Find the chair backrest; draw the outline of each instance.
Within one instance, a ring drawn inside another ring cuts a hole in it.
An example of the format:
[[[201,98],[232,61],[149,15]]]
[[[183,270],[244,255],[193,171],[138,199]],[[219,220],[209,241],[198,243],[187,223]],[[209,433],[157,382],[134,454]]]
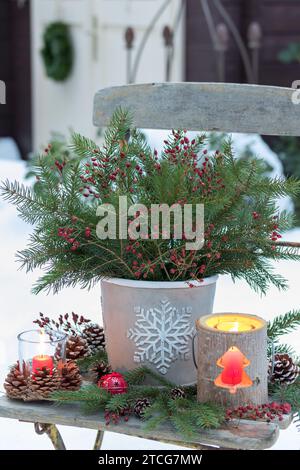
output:
[[[131,110],[134,117],[134,126],[141,128],[164,129],[180,129],[248,133],[257,133],[263,135],[281,135],[300,136],[300,104],[295,104],[295,94],[300,92],[294,89],[268,86],[239,84],[217,83],[196,83],[185,82],[181,83],[163,83],[137,84],[107,88],[103,89],[96,93],[94,101],[94,112],[93,121],[95,126],[102,127],[107,125],[114,111],[118,107]]]

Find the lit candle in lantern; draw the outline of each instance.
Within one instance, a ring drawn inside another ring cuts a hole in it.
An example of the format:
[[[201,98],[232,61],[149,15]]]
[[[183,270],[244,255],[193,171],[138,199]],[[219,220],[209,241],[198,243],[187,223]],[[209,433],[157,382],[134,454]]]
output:
[[[215,401],[222,404],[226,403],[235,406],[239,406],[241,401],[258,404],[268,402],[268,385],[267,380],[268,370],[267,347],[267,322],[260,317],[250,314],[225,312],[206,315],[199,318],[196,323],[198,338],[198,375],[197,398],[199,402]],[[238,393],[240,388],[242,392]]]
[[[243,332],[247,332],[261,327],[261,323],[258,319],[253,317],[239,314],[223,314],[218,315],[213,315],[207,318],[206,322],[205,322],[208,327],[224,332],[237,332],[235,333]]]
[[[250,362],[242,353],[237,347],[232,346],[222,357],[218,359],[217,364],[220,367],[224,369],[220,375],[214,381],[215,385],[221,387],[229,389],[230,393],[236,393],[238,387],[239,388],[248,387],[252,385],[252,381],[245,372],[244,368],[248,366]]]
[[[45,334],[43,330],[42,329],[40,333],[39,350],[39,354],[33,357],[32,362],[32,374],[34,374],[38,372],[38,371],[46,368],[49,372],[51,374],[53,370],[53,361],[52,357],[46,354],[45,353]]]

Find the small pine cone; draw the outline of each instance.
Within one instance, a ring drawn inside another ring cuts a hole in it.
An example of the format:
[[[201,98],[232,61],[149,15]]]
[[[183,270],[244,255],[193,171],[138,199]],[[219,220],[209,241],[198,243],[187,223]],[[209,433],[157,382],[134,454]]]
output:
[[[18,363],[12,367],[5,380],[4,388],[8,397],[12,399],[22,399],[25,397],[27,388],[27,381],[25,377],[21,371],[20,372],[19,363]]]
[[[66,347],[66,358],[69,359],[75,360],[89,355],[89,348],[86,339],[85,339],[80,336],[74,335],[72,335],[68,337]]]
[[[98,325],[97,324],[93,324],[88,326],[84,329],[82,333],[82,337],[87,341],[90,352],[91,355],[95,354],[97,351],[105,349],[105,340],[104,329]]]
[[[186,396],[186,394],[184,390],[178,387],[174,388],[173,388],[170,393],[172,399],[183,398],[187,397]]]
[[[270,360],[269,364],[269,381],[272,383],[276,383],[285,384],[289,385],[295,382],[300,373],[300,368],[298,365],[294,364],[292,358],[287,354],[277,353],[279,354],[275,354],[274,361],[274,366]],[[271,370],[273,365],[273,371]]]
[[[37,370],[28,381],[28,385],[27,394],[25,401],[42,400],[48,398],[50,394],[60,388],[60,377],[56,369],[51,372],[45,366],[41,370]]]
[[[108,374],[112,372],[112,369],[110,365],[104,361],[100,361],[95,363],[90,367],[89,371],[91,375],[91,379],[92,379],[94,383],[98,383],[101,377]]]
[[[75,391],[80,389],[82,383],[82,379],[79,368],[78,367],[75,361],[71,360],[67,360],[62,366],[60,370],[61,377],[60,378],[60,389],[62,389],[68,391]]]
[[[143,399],[138,399],[135,404],[133,408],[134,413],[138,418],[142,419],[144,415],[144,413],[147,407],[149,407],[151,404],[149,400],[150,399],[145,398]]]

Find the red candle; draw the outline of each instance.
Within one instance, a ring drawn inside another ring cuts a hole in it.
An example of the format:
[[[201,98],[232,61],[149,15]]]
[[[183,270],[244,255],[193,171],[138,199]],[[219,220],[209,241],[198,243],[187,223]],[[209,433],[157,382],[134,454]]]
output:
[[[45,368],[48,369],[50,374],[52,374],[53,368],[53,360],[51,356],[41,354],[41,355],[34,356],[32,360],[32,373],[34,374],[40,370]]]
[[[245,372],[244,368],[248,366],[250,362],[243,354],[239,349],[235,347],[231,347],[217,362],[218,366],[223,368],[222,373],[216,378],[214,382],[216,386],[227,388],[229,389],[230,393],[236,393],[238,387],[239,388],[248,387],[252,385],[252,381]]]
[[[244,360],[244,355],[236,348],[232,347],[223,355],[222,360],[222,364],[224,368],[221,374],[221,379],[224,384],[233,385],[233,386],[241,383],[242,379],[243,368]]]

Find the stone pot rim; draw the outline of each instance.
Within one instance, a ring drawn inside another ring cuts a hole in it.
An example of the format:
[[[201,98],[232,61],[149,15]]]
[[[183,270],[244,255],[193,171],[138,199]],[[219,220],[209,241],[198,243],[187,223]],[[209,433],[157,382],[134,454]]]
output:
[[[199,282],[194,280],[184,281],[154,281],[134,280],[122,278],[105,278],[101,280],[101,284],[104,283],[113,284],[124,287],[142,288],[159,289],[190,289],[189,284],[192,284],[194,287],[199,288],[212,284],[214,284],[217,282],[219,275],[215,275],[203,279],[203,282]]]

